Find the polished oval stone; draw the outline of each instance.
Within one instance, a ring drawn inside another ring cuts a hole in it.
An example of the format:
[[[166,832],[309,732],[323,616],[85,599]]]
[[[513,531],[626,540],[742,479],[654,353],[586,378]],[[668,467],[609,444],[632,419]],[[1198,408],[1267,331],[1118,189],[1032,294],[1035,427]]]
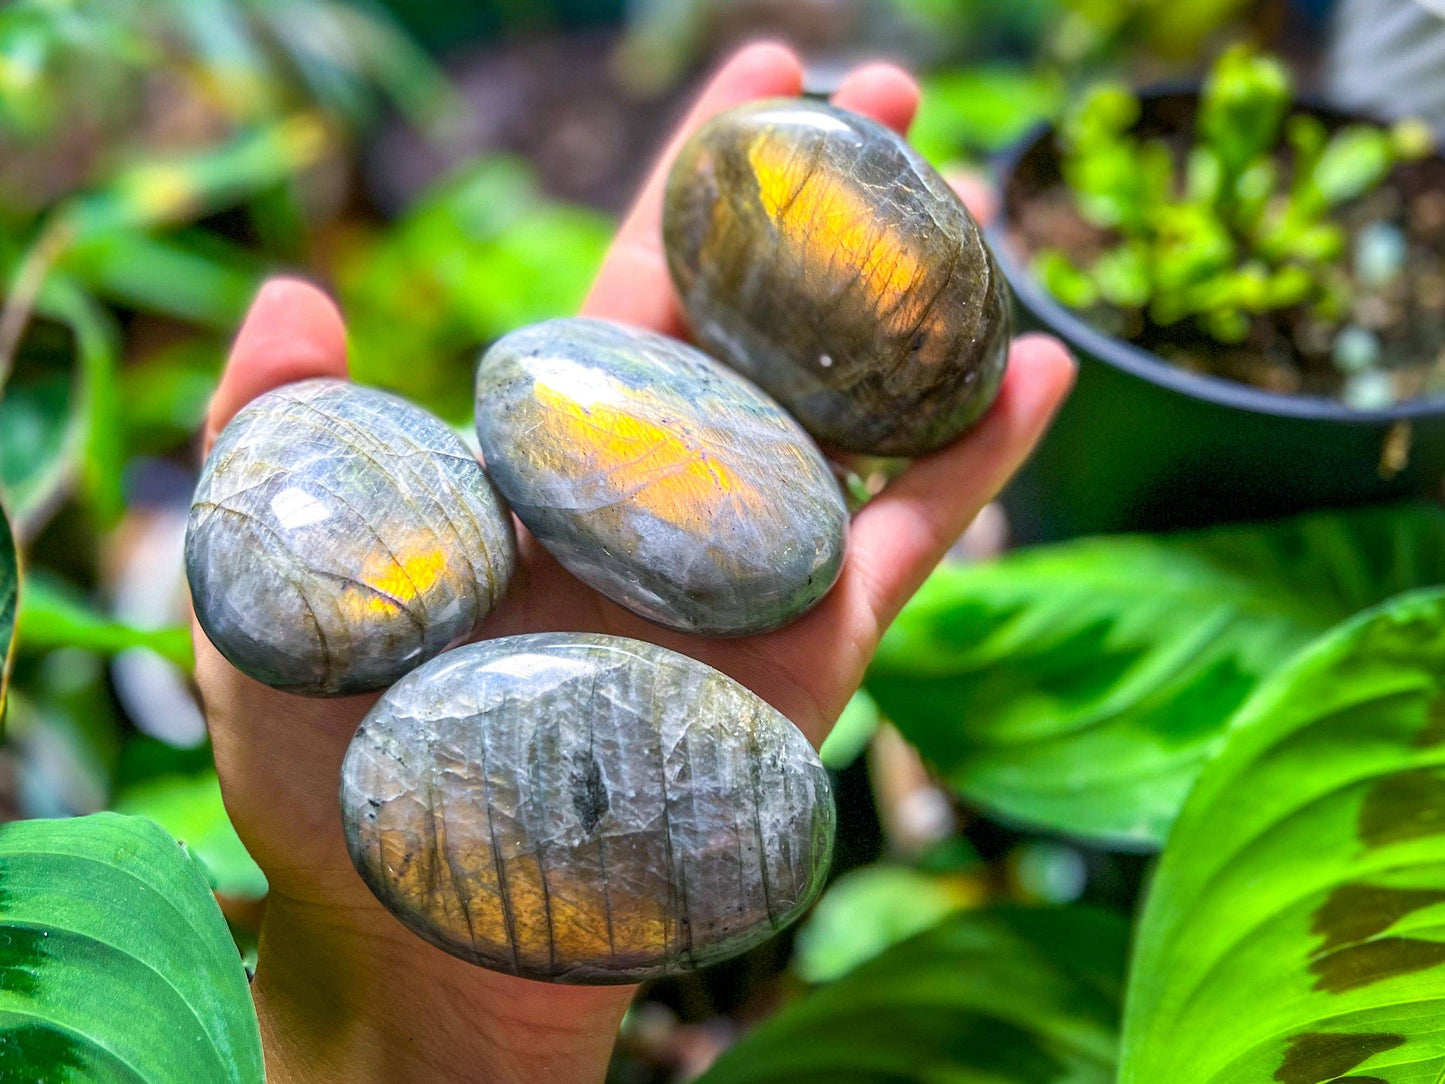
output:
[[[474,456],[442,421],[395,396],[335,380],[309,380],[270,391],[244,407],[223,431],[206,461],[190,513],[186,541],[186,567],[197,618],[212,643],[239,669],[270,686],[305,695],[340,695],[384,687],[471,632],[502,597],[516,564],[515,541],[510,517]]]
[[[974,220],[950,187],[898,134],[868,119],[818,102],[777,98],[737,107],[712,119],[686,142],[671,172],[665,202],[664,236],[669,266],[698,342],[764,387],[827,447],[876,455],[917,455],[949,443],[980,417],[994,399],[1004,370],[1009,336],[1006,286]]]
[[[840,488],[813,441],[779,406],[739,376],[692,347],[658,335],[596,320],[561,318],[508,334],[485,354],[478,371],[477,430],[487,467],[520,520],[569,571],[614,601],[668,627],[709,635],[739,635],[770,630],[796,617],[820,599],[835,581],[843,560],[847,515]]]
[[[398,682],[361,722],[343,762],[340,806],[352,862],[378,898],[412,930],[449,953],[489,968],[537,979],[576,983],[635,982],[716,962],[757,945],[796,918],[820,890],[830,855],[836,820],[828,775],[803,735],[781,714],[727,676],[695,660],[649,643],[601,635],[539,634],[473,643],[440,656]]]

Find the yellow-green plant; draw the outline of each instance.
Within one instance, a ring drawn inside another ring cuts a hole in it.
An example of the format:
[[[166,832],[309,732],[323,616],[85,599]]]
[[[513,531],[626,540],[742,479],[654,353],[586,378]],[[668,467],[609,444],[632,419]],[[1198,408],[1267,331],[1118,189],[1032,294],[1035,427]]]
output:
[[[1206,83],[1199,103],[1194,144],[1182,157],[1166,141],[1136,135],[1141,103],[1129,89],[1111,83],[1093,88],[1060,124],[1063,175],[1082,217],[1110,237],[1108,247],[1084,267],[1059,249],[1045,249],[1034,256],[1034,272],[1054,295],[1072,308],[1089,309],[1101,304],[1145,313],[1154,324],[1168,326],[1192,320],[1219,343],[1241,342],[1258,315],[1303,305],[1315,319],[1334,324],[1345,315],[1349,298],[1345,231],[1333,216],[1338,207],[1377,188],[1399,161],[1421,157],[1433,148],[1432,134],[1422,123],[1404,122],[1389,129],[1359,122],[1330,132],[1323,121],[1307,113],[1291,114],[1292,82],[1282,63],[1239,45],[1222,55]]]

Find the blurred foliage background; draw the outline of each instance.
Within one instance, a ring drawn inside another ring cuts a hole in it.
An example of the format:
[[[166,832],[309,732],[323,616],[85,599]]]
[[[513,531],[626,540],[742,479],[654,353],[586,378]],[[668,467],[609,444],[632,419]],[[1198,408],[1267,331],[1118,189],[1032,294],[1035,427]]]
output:
[[[730,47],[761,34],[787,38],[808,57],[810,89],[823,92],[860,58],[889,55],[920,72],[926,93],[912,138],[938,166],[984,162],[1104,74],[1137,83],[1191,75],[1240,34],[1274,45],[1309,72],[1320,5],[1234,0],[493,0],[465,5],[417,0],[11,0],[0,12],[0,484],[25,569],[0,770],[0,818],[62,817],[109,809],[151,816],[202,858],[242,949],[250,951],[267,886],[226,822],[193,692],[180,549],[202,415],[239,317],[266,274],[303,273],[333,290],[347,314],[356,379],[399,390],[462,426],[469,413],[472,363],[479,349],[510,328],[576,309],[627,198],[697,82]],[[1410,542],[1408,568],[1372,560],[1440,524],[1309,523],[1279,535],[1067,548],[973,569],[971,558],[1000,549],[1007,532],[991,512],[906,618],[824,752],[838,776],[842,827],[833,886],[801,930],[705,975],[653,986],[628,1015],[612,1074],[619,1083],[691,1078],[744,1030],[810,985],[836,980],[898,941],[987,903],[1087,902],[1126,913],[1137,903],[1146,851],[1158,844],[1226,721],[1266,669],[1337,619],[1435,573],[1429,542]],[[1176,587],[1143,612],[1118,582],[1146,565]],[[1197,663],[1164,687],[1129,685],[1122,676],[1181,653]],[[961,703],[1005,724],[959,749],[952,714]],[[1345,586],[1323,596],[1295,564],[1304,552]],[[1155,726],[1164,704],[1194,706],[1173,733]],[[1138,632],[1103,649],[1099,623]],[[7,633],[5,558],[0,553],[0,637]],[[1107,700],[1108,726],[1077,726]],[[1226,653],[1250,664],[1226,675],[1216,665]],[[1019,613],[1035,615],[1033,639],[1020,632]],[[1007,943],[1034,936],[1008,924]]]

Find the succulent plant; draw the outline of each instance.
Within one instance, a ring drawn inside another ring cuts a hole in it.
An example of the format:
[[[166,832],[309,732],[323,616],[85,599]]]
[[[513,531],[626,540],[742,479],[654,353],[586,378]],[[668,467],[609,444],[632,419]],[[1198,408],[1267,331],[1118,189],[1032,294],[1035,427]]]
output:
[[[1109,234],[1108,246],[1084,266],[1056,247],[1035,253],[1033,272],[1058,299],[1077,310],[1101,305],[1144,313],[1154,324],[1168,327],[1190,320],[1219,343],[1243,342],[1260,315],[1302,306],[1314,320],[1336,325],[1348,316],[1350,286],[1346,231],[1333,217],[1338,208],[1378,187],[1399,161],[1421,158],[1434,150],[1433,133],[1421,123],[1406,121],[1389,128],[1356,122],[1331,131],[1316,115],[1290,112],[1293,92],[1289,73],[1277,60],[1238,45],[1221,55],[1202,90],[1193,145],[1181,157],[1167,141],[1135,135],[1141,105],[1133,92],[1114,83],[1094,87],[1064,119],[1059,129],[1062,173],[1083,219]],[[1388,273],[1388,254],[1377,244],[1376,267]]]

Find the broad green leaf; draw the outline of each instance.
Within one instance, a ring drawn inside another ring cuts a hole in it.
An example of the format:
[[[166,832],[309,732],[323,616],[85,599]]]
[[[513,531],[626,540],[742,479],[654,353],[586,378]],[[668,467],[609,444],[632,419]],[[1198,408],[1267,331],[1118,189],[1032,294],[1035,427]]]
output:
[[[252,859],[234,830],[224,807],[216,771],[209,769],[192,776],[173,775],[143,781],[123,789],[113,803],[116,812],[146,817],[154,821],[186,846],[210,874],[215,890],[222,895],[242,899],[259,899],[267,893],[267,882],[264,874]]]
[[[1005,818],[1129,847],[1161,843],[1203,764],[1217,746],[1227,721],[1264,677],[1299,648],[1338,621],[1399,591],[1445,581],[1445,510],[1413,505],[1343,513],[1320,513],[1272,524],[1229,527],[1172,536],[1122,536],[1081,540],[1019,552],[989,565],[945,567],[933,576],[887,634],[865,684],[884,712],[966,798]]]
[[[1435,1084],[1445,1077],[1445,765],[1445,590],[1405,594],[1326,635],[1268,680],[1237,715],[1225,748],[1204,772],[1174,828],[1153,882],[1138,936],[1128,1001],[1121,1084],[1322,1084],[1327,1081],[1379,1084]]]
[[[3,725],[11,664],[11,650],[13,646],[19,588],[19,570],[18,557],[12,533],[3,506],[0,506],[0,723]]]
[[[932,929],[898,945],[776,1014],[719,1059],[699,1084],[760,1084],[766,1082],[822,1082],[847,1084],[1112,1084],[1116,1054],[1118,1006],[1127,929],[1116,916],[1087,909],[1001,909],[960,913]]]
[[[138,628],[112,620],[97,612],[62,584],[50,578],[37,576],[29,580],[25,596],[19,611],[17,640],[21,647],[30,651],[43,651],[73,646],[109,656],[136,647],[148,648],[188,671],[194,664],[192,640],[189,629],[178,627],[151,630]]]
[[[0,1079],[64,1084],[84,1082],[111,1084],[259,1084],[264,1078],[259,1031],[240,958],[199,866],[155,824],[141,818],[101,814],[70,820],[13,822],[0,828]]]
[[[831,884],[798,931],[792,966],[804,980],[815,984],[834,980],[893,945],[934,926],[962,908],[981,903],[986,891],[981,879],[964,873],[936,874],[898,865],[879,863],[848,872]]]

